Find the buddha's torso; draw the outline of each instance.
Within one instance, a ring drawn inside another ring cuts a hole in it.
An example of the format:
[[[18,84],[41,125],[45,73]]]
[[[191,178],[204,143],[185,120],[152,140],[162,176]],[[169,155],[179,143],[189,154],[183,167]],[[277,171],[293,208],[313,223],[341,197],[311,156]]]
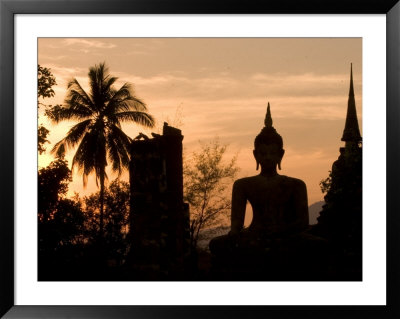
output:
[[[297,206],[299,189],[303,183],[301,180],[281,175],[276,175],[272,177],[265,177],[261,175],[245,178],[238,180],[239,185],[252,207],[253,213],[253,219],[248,231],[258,233],[265,234],[263,235],[284,233],[288,225],[296,221],[298,208]]]

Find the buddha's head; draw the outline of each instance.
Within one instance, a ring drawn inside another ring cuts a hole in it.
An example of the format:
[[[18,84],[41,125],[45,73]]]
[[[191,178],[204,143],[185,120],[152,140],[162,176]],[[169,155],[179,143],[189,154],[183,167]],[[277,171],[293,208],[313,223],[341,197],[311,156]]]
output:
[[[281,170],[281,161],[284,155],[283,142],[282,138],[272,126],[272,120],[269,102],[268,104],[267,112],[264,123],[265,125],[261,131],[256,137],[254,143],[254,149],[253,153],[257,163],[257,171],[260,164],[263,170],[268,171],[275,171],[277,166]]]

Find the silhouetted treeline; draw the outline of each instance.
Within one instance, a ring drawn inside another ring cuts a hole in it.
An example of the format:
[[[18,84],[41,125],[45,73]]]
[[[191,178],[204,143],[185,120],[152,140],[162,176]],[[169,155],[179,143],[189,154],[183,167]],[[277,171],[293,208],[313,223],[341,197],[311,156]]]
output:
[[[129,188],[126,182],[115,180],[106,187],[104,199],[104,231],[101,237],[99,229],[99,192],[82,198],[77,194],[72,198],[66,198],[71,175],[66,160],[61,158],[52,162],[46,167],[39,170],[38,175],[39,192],[38,203],[39,273],[39,280],[101,280],[114,279],[119,267],[123,264],[129,246],[127,240],[129,212]]]

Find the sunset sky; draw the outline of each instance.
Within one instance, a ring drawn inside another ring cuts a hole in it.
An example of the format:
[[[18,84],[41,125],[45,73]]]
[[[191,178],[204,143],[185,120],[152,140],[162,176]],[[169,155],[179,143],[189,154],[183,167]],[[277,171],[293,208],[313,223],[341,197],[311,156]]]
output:
[[[147,104],[149,112],[157,121],[157,127],[150,131],[131,124],[122,125],[124,130],[132,139],[140,132],[150,135],[151,131],[160,132],[163,122],[178,126],[182,131],[185,155],[199,148],[199,141],[206,142],[218,137],[223,144],[229,144],[227,160],[238,153],[239,178],[257,174],[255,161],[252,154],[254,138],[262,129],[268,101],[270,102],[274,128],[283,136],[285,153],[280,174],[296,177],[305,181],[308,190],[309,204],[324,199],[318,183],[325,178],[339,154],[339,148],[345,144],[341,140],[347,108],[350,74],[350,63],[353,63],[354,88],[360,129],[362,133],[362,38],[39,38],[38,43],[38,63],[44,67],[51,68],[58,85],[54,87],[55,97],[41,101],[46,104],[62,104],[66,94],[66,86],[69,80],[75,77],[84,88],[88,88],[87,77],[89,67],[106,61],[111,74],[118,77],[117,88],[125,82],[133,82],[136,95]],[[41,113],[38,121],[50,130],[48,150],[65,135],[74,122],[64,122],[58,125],[51,125]],[[79,192],[81,196],[97,191],[92,175],[87,186],[84,190],[81,176],[74,175],[68,194]],[[39,167],[44,167],[54,158],[48,153],[39,156]],[[70,165],[75,150],[66,154]],[[108,173],[110,180],[116,177]]]

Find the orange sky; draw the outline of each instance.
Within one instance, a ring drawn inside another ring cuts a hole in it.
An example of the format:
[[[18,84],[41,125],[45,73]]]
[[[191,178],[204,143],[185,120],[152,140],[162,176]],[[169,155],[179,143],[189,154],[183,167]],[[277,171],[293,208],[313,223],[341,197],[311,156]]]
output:
[[[159,131],[164,121],[178,125],[183,132],[185,153],[189,154],[198,147],[200,141],[206,142],[218,137],[222,143],[229,144],[227,159],[238,153],[239,177],[257,174],[252,153],[254,138],[262,128],[268,100],[270,102],[274,126],[283,137],[285,152],[281,174],[304,179],[308,189],[309,205],[324,198],[318,183],[327,176],[332,164],[338,158],[346,112],[349,87],[350,63],[352,62],[357,113],[362,133],[362,38],[40,38],[38,42],[38,64],[51,69],[58,84],[54,89],[56,94],[54,98],[42,101],[47,104],[62,104],[65,97],[67,82],[74,77],[86,88],[88,68],[101,62],[106,62],[112,75],[119,77],[116,86],[120,86],[125,82],[133,82],[136,94],[148,105],[149,112],[157,119],[157,128],[151,131]],[[39,116],[39,123],[43,123],[51,132],[49,139],[52,144],[60,140],[74,123],[65,122],[55,126],[49,123],[45,117]],[[93,178],[89,179],[87,188],[83,189],[81,176],[74,175],[69,194],[76,192],[86,195],[97,190]],[[129,136],[134,137],[140,132],[151,134],[148,130],[130,124],[122,126]],[[45,166],[54,158],[47,153],[39,157],[39,167]],[[71,164],[73,152],[68,152],[67,158]],[[108,173],[111,180],[115,177]]]

